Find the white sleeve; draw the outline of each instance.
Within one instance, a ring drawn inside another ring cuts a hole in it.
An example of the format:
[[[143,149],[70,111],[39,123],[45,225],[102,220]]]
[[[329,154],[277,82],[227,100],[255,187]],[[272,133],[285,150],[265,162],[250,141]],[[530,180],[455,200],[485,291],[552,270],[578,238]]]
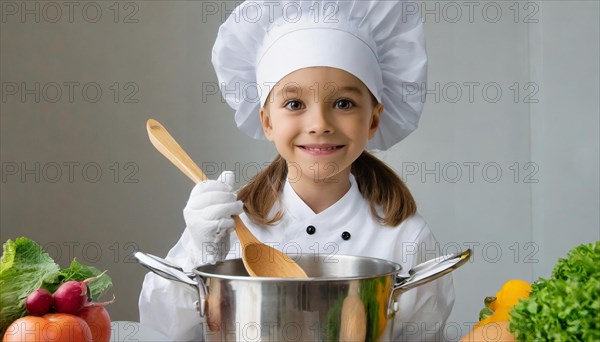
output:
[[[203,320],[196,311],[194,302],[198,299],[198,293],[192,286],[165,279],[152,273],[148,273],[144,280],[139,300],[140,322],[167,336],[173,341],[203,341]],[[194,267],[199,265],[193,265],[194,261],[189,259],[186,252],[186,243],[191,241],[186,229],[180,239],[167,255],[166,259],[181,267],[186,271],[190,271]]]
[[[394,341],[444,341],[444,326],[452,310],[455,298],[452,274],[448,274],[438,279],[410,290],[398,296],[399,309],[394,320]],[[424,224],[413,241],[408,243],[414,246],[415,253],[410,253],[409,258],[405,255],[397,257],[399,261],[402,257],[407,262],[402,265],[410,268],[439,254],[439,245],[434,236],[424,221],[418,220]],[[402,253],[403,249],[399,248],[397,253]],[[406,246],[407,241],[401,242]]]

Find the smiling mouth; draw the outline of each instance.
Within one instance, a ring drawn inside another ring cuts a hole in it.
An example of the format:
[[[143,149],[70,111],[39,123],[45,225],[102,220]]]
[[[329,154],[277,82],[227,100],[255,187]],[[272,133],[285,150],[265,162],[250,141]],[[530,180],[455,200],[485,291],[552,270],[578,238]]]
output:
[[[298,147],[308,151],[333,151],[344,147],[344,145],[321,146],[312,146],[302,145],[298,145]]]

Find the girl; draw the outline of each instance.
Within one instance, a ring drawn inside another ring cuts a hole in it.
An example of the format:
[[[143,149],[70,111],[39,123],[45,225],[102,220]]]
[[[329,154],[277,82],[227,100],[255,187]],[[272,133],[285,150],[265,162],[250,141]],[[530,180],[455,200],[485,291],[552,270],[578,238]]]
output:
[[[199,184],[192,190],[184,215],[187,227],[166,258],[187,270],[225,258],[242,257],[235,234],[229,234],[234,226],[231,215],[238,214],[254,235],[260,240],[282,250],[293,244],[302,253],[345,254],[389,259],[400,264],[405,270],[436,255],[436,241],[424,220],[417,212],[414,200],[406,186],[392,170],[368,152],[367,148],[387,149],[405,137],[416,128],[422,107],[421,97],[426,77],[426,59],[422,26],[419,18],[403,12],[404,3],[400,1],[361,1],[320,2],[316,1],[248,2],[241,4],[221,27],[213,51],[213,62],[225,99],[236,111],[235,117],[239,128],[254,138],[265,138],[274,143],[279,154],[269,166],[234,194],[232,174],[225,172],[216,180]],[[140,298],[140,321],[157,329],[176,340],[201,340],[201,323],[193,304],[196,294],[182,285],[147,274]],[[399,296],[400,310],[396,316],[394,340],[441,340],[444,325],[454,302],[452,278],[448,275]]]

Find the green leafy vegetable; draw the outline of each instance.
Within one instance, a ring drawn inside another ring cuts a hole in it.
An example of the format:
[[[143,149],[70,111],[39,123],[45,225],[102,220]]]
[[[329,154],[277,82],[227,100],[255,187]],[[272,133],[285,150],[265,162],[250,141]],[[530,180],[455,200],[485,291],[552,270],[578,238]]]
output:
[[[3,247],[3,254],[0,263],[0,335],[4,333],[5,329],[15,320],[26,314],[25,301],[28,295],[35,290],[53,283],[57,282],[60,272],[60,268],[48,254],[36,243],[31,240],[24,238],[19,238],[14,241],[8,240]]]
[[[41,246],[28,238],[21,237],[14,241],[8,240],[3,246],[3,253],[0,262],[0,337],[13,321],[26,315],[25,301],[28,295],[39,288],[45,288],[52,293],[64,282],[70,280],[81,281],[100,274],[99,269],[81,264],[74,259],[69,268],[61,269]],[[96,300],[107,289],[113,285],[109,276],[104,275],[89,285],[89,292],[91,300]]]
[[[519,341],[541,341],[545,340],[560,341],[600,341],[600,240],[590,244],[578,246],[570,251],[565,259],[559,259],[549,279],[540,279],[532,284],[532,290],[529,298],[521,301],[510,311],[510,330]]]

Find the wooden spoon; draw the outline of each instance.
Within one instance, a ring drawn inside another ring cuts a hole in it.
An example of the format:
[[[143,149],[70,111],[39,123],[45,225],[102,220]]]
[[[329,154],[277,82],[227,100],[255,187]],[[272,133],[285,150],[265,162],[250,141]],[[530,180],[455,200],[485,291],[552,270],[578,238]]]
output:
[[[237,215],[232,216],[235,223],[235,230],[242,247],[242,258],[246,269],[250,275],[261,277],[294,278],[309,278],[303,269],[284,253],[261,242],[252,234]],[[195,183],[199,183],[208,179],[202,171],[185,152],[162,125],[157,121],[150,118],[147,122],[147,129],[150,140],[155,147]]]

